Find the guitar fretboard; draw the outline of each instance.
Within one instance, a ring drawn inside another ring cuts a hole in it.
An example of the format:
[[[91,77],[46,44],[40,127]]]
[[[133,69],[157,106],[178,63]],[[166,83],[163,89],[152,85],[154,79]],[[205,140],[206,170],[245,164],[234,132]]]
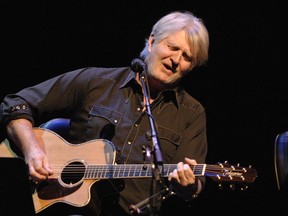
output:
[[[139,178],[152,177],[153,173],[153,168],[151,164],[127,164],[109,165],[105,164],[107,165],[88,165],[88,166],[85,171],[84,178],[89,179],[105,179],[126,178]],[[177,168],[177,164],[166,164],[164,165],[159,167],[164,177],[168,176],[170,172],[174,172],[172,171]],[[205,172],[206,164],[198,164],[196,165],[191,167],[194,172],[195,176],[203,176]]]

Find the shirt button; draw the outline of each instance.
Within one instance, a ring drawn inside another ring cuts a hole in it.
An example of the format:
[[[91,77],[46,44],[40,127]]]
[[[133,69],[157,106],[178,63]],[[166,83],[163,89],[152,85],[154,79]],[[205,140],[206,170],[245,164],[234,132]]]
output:
[[[119,120],[114,120],[114,123],[117,123],[118,121]]]
[[[138,107],[137,110],[138,111],[140,111],[142,109]]]
[[[131,145],[131,143],[132,142],[128,141],[128,144]]]
[[[133,125],[136,127],[138,127],[138,124]]]

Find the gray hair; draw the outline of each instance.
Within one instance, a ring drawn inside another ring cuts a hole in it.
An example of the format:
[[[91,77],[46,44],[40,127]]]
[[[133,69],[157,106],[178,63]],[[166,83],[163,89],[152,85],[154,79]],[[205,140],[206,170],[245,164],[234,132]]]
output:
[[[179,31],[185,30],[187,35],[187,40],[190,46],[191,53],[195,58],[195,62],[193,66],[200,66],[204,64],[208,59],[209,37],[208,32],[205,26],[203,21],[195,16],[195,15],[188,11],[184,11],[182,12],[178,11],[174,11],[166,15],[157,21],[154,25],[150,34],[154,36],[154,42],[157,43],[161,42],[162,40],[166,38],[172,33]],[[143,60],[149,55],[148,46],[148,40],[146,37],[145,48],[141,51],[140,56]]]

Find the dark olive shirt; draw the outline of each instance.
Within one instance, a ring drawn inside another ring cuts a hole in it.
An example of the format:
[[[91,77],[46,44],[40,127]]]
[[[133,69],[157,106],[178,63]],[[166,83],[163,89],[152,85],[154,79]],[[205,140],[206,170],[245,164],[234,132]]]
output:
[[[147,113],[143,109],[143,96],[141,88],[135,79],[135,74],[129,67],[115,68],[96,68],[90,67],[68,72],[31,87],[26,88],[15,94],[7,95],[4,99],[1,108],[2,124],[7,124],[11,119],[25,118],[29,120],[36,126],[52,118],[61,117],[71,118],[70,141],[74,143],[80,143],[88,140],[102,138],[110,140],[121,153],[124,163],[143,164],[143,146],[153,149],[151,138],[150,122]],[[163,162],[175,164],[187,157],[194,159],[199,163],[204,163],[207,151],[206,124],[205,110],[201,104],[180,87],[166,90],[160,93],[150,106],[156,127],[157,134],[163,157]],[[121,193],[123,198],[120,202],[123,207],[138,203],[150,195],[150,179],[132,179],[126,180],[126,187]]]

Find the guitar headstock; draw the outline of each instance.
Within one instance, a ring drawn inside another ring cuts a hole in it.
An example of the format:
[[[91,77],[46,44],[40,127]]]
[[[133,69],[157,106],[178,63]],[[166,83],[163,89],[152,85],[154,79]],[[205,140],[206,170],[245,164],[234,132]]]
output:
[[[247,167],[243,167],[238,164],[236,165],[231,165],[226,161],[223,163],[218,162],[217,164],[213,165],[207,165],[206,170],[206,174],[205,175],[209,177],[214,181],[215,181],[221,184],[224,183],[231,183],[231,188],[235,184],[243,184],[245,185],[250,184],[254,182],[257,176],[257,172],[256,169],[251,167],[251,166]]]

